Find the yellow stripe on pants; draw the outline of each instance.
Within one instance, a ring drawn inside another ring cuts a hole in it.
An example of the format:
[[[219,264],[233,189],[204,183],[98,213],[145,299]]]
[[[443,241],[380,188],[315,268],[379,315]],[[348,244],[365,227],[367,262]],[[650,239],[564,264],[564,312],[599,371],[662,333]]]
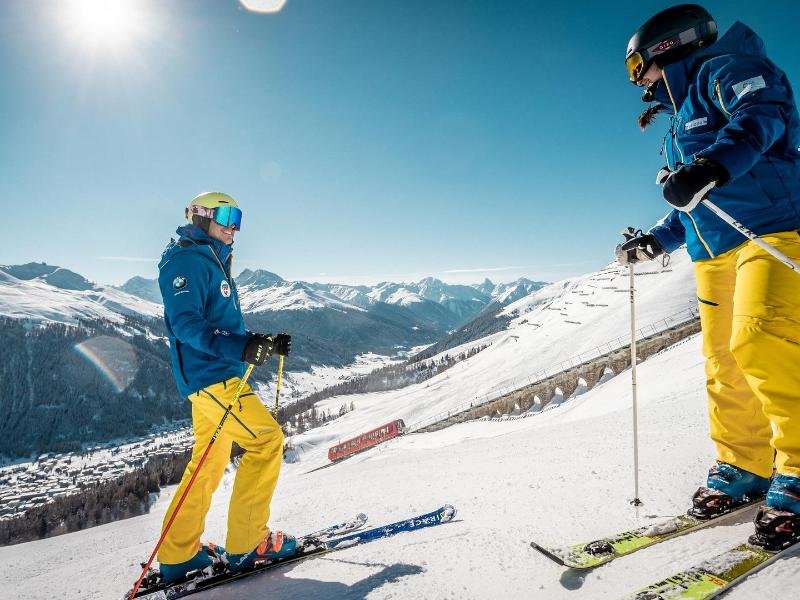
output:
[[[778,472],[800,476],[800,275],[782,264],[751,241],[712,259],[695,262],[695,271],[703,336],[703,351],[705,356],[711,437],[717,449],[717,459],[764,477],[772,476],[773,460]],[[763,236],[764,240],[795,260],[800,259],[800,234],[792,231]]]
[[[225,549],[233,553],[248,553],[267,535],[270,504],[282,465],[283,434],[278,424],[249,386],[245,385],[239,403],[235,404],[190,490],[159,551],[158,561],[167,564],[176,564],[189,560],[196,554],[205,526],[205,518],[211,503],[211,498],[221,479],[229,460],[232,442],[236,442],[245,452],[236,474],[228,512],[228,528]],[[220,421],[240,382],[238,377],[208,387],[190,396],[195,441],[190,461],[164,518],[166,524]]]

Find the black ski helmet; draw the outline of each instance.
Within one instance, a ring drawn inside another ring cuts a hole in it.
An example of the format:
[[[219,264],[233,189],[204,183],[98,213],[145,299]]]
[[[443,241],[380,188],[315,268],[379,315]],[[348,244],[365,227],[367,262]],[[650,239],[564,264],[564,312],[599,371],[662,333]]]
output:
[[[700,48],[713,43],[717,38],[717,26],[709,12],[701,6],[694,4],[683,4],[663,10],[646,21],[634,34],[629,41],[626,54],[626,67],[631,81],[636,84],[654,61],[660,68],[682,59]]]

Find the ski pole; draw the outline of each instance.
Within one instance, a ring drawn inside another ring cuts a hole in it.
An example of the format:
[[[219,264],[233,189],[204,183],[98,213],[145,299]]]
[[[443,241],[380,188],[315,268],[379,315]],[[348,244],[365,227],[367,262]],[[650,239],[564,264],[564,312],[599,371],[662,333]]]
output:
[[[791,269],[800,274],[800,266],[776,248],[765,241],[732,217],[709,200],[705,199],[701,203],[736,230]]]
[[[631,362],[633,425],[633,446],[634,468],[634,483],[635,491],[633,500],[630,503],[635,506],[639,506],[643,504],[639,497],[639,467],[638,444],[638,413],[637,390],[637,359],[635,297],[635,282],[634,264],[629,264],[630,291],[631,325],[631,343],[630,348]]]
[[[710,210],[725,222],[745,237],[749,239],[791,269],[800,274],[800,266],[776,248],[765,241],[707,198],[704,198],[700,203]],[[663,169],[657,174],[656,181],[657,184],[662,185],[671,177],[673,173],[667,169]],[[705,188],[705,193],[707,193],[717,185],[713,183]]]
[[[167,534],[171,527],[191,487],[205,460],[222,429],[224,424],[234,405],[238,400],[251,373],[254,367],[254,364],[249,364],[245,373],[241,379],[233,398],[227,407],[203,454],[200,459],[195,470],[181,496],[156,545],[134,587],[128,598],[134,598],[154,559]]]
[[[632,389],[633,437],[634,479],[634,499],[629,503],[637,507],[643,504],[639,497],[639,471],[638,448],[638,417],[637,384],[636,366],[637,360],[636,329],[635,294],[635,267],[633,263],[629,263],[629,281],[631,340],[630,346]],[[626,242],[639,236],[642,232],[632,227],[628,227],[621,232]]]
[[[276,392],[275,403],[275,417],[277,421],[279,407],[279,399],[280,391],[282,380],[282,375],[284,360],[284,355],[279,355],[278,367],[277,372]]]

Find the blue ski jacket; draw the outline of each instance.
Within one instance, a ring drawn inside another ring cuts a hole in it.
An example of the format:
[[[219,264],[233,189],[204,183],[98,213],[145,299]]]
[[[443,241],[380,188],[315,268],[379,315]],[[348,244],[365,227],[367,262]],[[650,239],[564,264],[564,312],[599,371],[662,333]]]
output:
[[[180,239],[169,242],[159,264],[159,285],[164,305],[164,315],[170,347],[173,372],[180,393],[185,397],[215,383],[243,375],[245,368],[242,358],[244,348],[250,336],[246,331],[236,288],[230,271],[231,267],[232,251],[230,247],[209,237],[201,228],[192,225],[177,228]]]
[[[762,39],[745,25],[738,21],[716,42],[681,61],[666,66],[656,92],[656,99],[674,113],[671,130],[665,138],[664,152],[668,167],[673,170],[700,157],[706,157],[724,166],[731,178],[724,186],[712,189],[708,198],[758,235],[800,229],[800,121],[791,86],[784,73],[768,59]],[[692,260],[707,259],[728,251],[747,240],[704,206],[700,205],[690,213],[672,211],[650,231],[669,253],[685,242]]]

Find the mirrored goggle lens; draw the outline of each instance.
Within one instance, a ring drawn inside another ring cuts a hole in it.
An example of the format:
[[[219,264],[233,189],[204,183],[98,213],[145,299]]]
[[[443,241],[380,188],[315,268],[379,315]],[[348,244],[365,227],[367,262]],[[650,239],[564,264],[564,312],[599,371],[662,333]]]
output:
[[[224,227],[235,227],[236,231],[241,231],[242,212],[239,208],[228,206],[214,208],[214,218],[215,222]]]
[[[631,82],[635,83],[642,77],[643,73],[644,61],[641,55],[637,52],[626,59],[626,68]]]

